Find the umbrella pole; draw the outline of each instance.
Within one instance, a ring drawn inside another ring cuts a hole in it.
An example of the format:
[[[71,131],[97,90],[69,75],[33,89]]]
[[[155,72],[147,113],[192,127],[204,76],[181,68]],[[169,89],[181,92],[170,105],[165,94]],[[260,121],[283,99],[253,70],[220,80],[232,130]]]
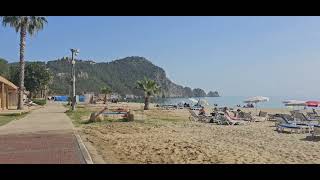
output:
[[[257,103],[255,103],[256,114],[257,116]]]

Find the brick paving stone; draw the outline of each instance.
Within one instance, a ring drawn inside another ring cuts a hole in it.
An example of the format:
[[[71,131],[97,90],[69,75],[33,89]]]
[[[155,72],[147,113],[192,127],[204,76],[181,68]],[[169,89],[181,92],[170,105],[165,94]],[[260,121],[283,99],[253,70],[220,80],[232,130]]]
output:
[[[85,163],[79,147],[75,136],[71,133],[61,133],[59,134],[37,134],[1,135],[0,138],[0,163],[3,164],[81,164]]]
[[[74,128],[69,118],[64,113],[66,109],[61,104],[49,103],[45,107],[33,111],[25,117],[16,121],[12,121],[4,126],[0,126],[0,164],[81,164],[86,163],[80,149],[76,138],[74,134]]]

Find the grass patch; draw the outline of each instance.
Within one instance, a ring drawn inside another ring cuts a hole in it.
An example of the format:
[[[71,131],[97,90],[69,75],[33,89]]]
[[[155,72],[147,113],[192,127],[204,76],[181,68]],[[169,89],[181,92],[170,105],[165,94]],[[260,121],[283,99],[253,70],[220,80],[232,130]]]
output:
[[[128,122],[130,121],[126,118],[118,119],[109,118],[105,118],[103,122],[108,122],[106,123],[113,122]]]
[[[69,117],[72,121],[74,125],[78,127],[79,126],[82,124],[87,124],[91,113],[92,113],[92,111],[87,109],[84,107],[77,107],[75,111],[72,111],[70,107],[70,109],[66,111],[67,116],[69,116]]]
[[[4,115],[0,115],[0,126],[4,125],[14,120],[17,120],[22,118],[26,116],[28,114],[26,113],[18,114],[17,112],[16,114]]]
[[[39,105],[43,106],[47,103],[46,99],[32,99],[31,101],[36,104]]]
[[[183,112],[179,114],[176,114],[176,112],[167,111],[159,110],[150,110],[146,111],[140,110],[133,110],[134,114],[134,122],[136,122],[146,124],[155,125],[176,124],[188,122],[188,114],[187,114]],[[92,112],[99,111],[98,109],[93,109],[84,105],[77,105],[75,111],[71,111],[71,107],[67,105],[65,105],[69,110],[65,112],[70,118],[75,126],[78,127],[82,125],[88,124],[90,123],[88,121]],[[120,122],[130,122],[125,118],[121,118],[105,117],[103,121],[101,122],[93,122],[89,124],[96,124],[98,124],[97,125],[105,123]]]

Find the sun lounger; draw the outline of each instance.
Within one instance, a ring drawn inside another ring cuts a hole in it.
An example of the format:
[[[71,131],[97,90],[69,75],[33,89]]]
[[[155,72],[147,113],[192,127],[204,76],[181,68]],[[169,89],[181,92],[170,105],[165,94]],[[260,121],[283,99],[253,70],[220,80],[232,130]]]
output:
[[[269,121],[276,121],[277,120],[275,116],[275,114],[268,114],[267,119]]]
[[[260,110],[258,117],[262,117],[267,118],[268,114],[267,112],[261,111]]]
[[[159,107],[163,109],[169,110],[172,109],[177,109],[177,106],[175,105],[160,105]]]
[[[299,120],[300,121],[311,122],[318,121],[318,119],[315,119],[309,118],[302,113],[298,112],[295,112],[293,117]]]
[[[212,114],[211,124],[212,123],[216,123],[220,125],[224,122],[221,121],[221,116],[222,116],[225,114],[221,112],[215,112],[210,114]]]
[[[279,125],[279,119],[276,118],[279,117],[284,118],[282,119],[286,122],[284,123],[291,123],[289,124],[293,123],[307,125],[309,125],[308,122],[300,121],[299,119],[295,118],[292,116],[288,114],[276,114],[274,115],[277,121],[276,122],[276,127],[278,123]]]
[[[319,115],[312,112],[307,112],[306,115],[307,113],[306,117],[309,119],[318,120],[319,121],[320,120],[320,116],[317,116]]]
[[[276,126],[276,130],[279,132],[283,132],[285,129],[289,129],[291,133],[294,131],[299,133],[300,132],[304,132],[308,131],[310,133],[312,128],[313,127],[307,124],[301,124],[293,122],[288,121],[282,116],[276,116],[277,122]]]
[[[257,116],[253,116],[251,113],[241,112],[240,111],[239,116],[241,119],[241,120],[255,122],[259,122],[267,120],[267,116],[263,117]]]
[[[243,111],[239,112],[239,117],[241,120],[248,121],[253,121],[253,116],[252,118],[251,113],[241,112]]]
[[[284,118],[287,122],[291,122],[295,121],[294,117],[288,114],[278,114],[278,116],[280,116]]]
[[[194,110],[199,110],[203,108],[200,106],[193,106],[189,109]]]
[[[235,120],[231,118],[228,114],[225,114],[220,116],[221,124],[232,125],[242,125],[246,124],[246,122],[242,120]]]
[[[266,112],[260,111],[258,115],[259,116],[253,116],[254,123],[255,122],[259,122],[266,121],[268,117],[268,113]]]
[[[312,134],[312,138],[314,138],[319,135],[320,135],[320,125],[314,125],[313,128],[313,130],[311,134]]]
[[[189,119],[192,121],[207,122],[211,122],[213,117],[212,116],[202,115],[197,115],[194,110],[189,109],[191,110],[189,110],[190,114]]]
[[[230,119],[235,120],[241,120],[241,118],[239,117],[237,117],[237,113],[235,112],[231,112],[227,110],[225,113],[228,117],[229,116]]]

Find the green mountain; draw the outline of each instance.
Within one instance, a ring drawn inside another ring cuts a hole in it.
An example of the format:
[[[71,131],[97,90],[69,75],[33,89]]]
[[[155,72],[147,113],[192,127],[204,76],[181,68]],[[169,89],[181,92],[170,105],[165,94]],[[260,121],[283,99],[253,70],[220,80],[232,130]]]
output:
[[[160,97],[183,97],[206,96],[206,93],[201,89],[197,88],[193,91],[191,88],[178,85],[169,80],[166,75],[165,71],[148,60],[142,57],[133,56],[108,62],[95,63],[94,61],[77,60],[75,65],[76,73],[76,93],[81,94],[87,92],[93,92],[98,93],[102,87],[107,86],[111,87],[112,90],[122,95],[131,95],[143,96],[143,91],[136,89],[136,81],[147,77],[156,81],[161,87]],[[71,64],[64,58],[46,62],[47,67],[53,73],[53,80],[49,87],[50,91],[48,92],[51,94],[60,95],[69,94],[71,81]],[[16,63],[11,63],[11,65],[18,64]]]

